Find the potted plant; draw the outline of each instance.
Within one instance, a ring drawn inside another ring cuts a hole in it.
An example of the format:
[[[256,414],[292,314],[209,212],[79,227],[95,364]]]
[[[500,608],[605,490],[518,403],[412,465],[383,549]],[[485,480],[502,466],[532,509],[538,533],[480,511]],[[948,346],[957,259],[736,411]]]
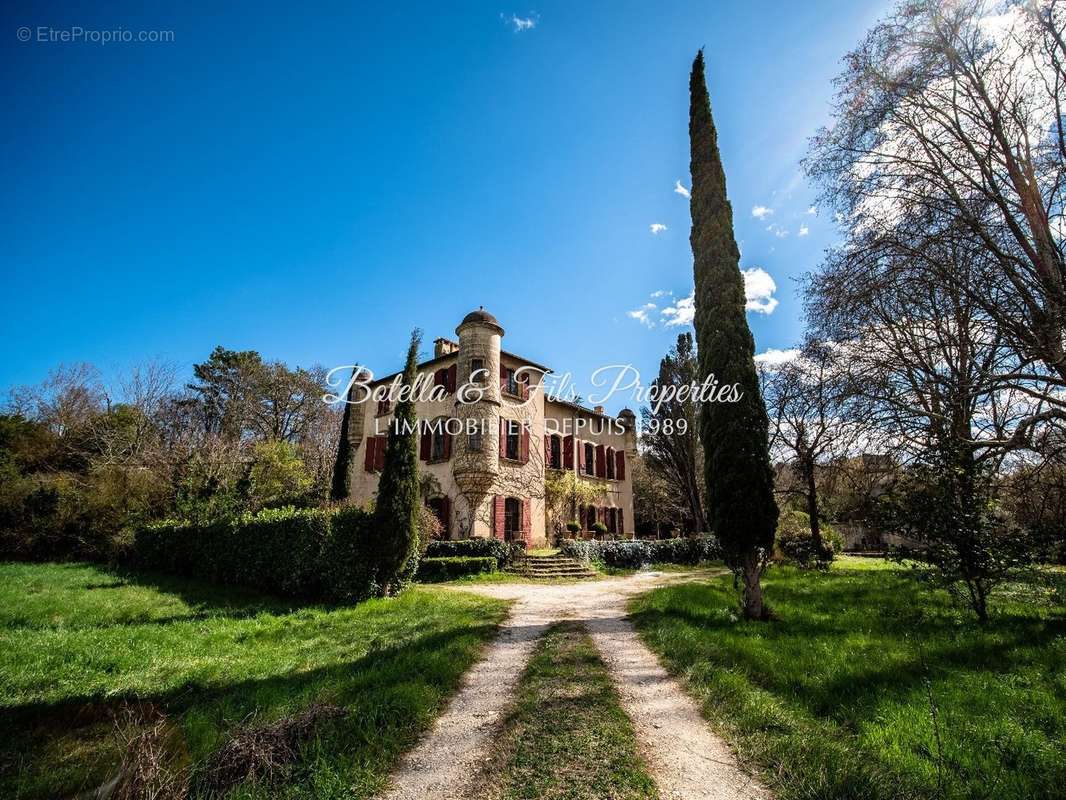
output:
[[[581,531],[581,526],[579,522],[573,520],[566,523],[566,530],[571,534],[571,538],[577,538],[577,534]]]
[[[592,531],[596,534],[596,538],[601,539],[608,533],[608,529],[605,523],[601,522],[595,522],[592,527]]]

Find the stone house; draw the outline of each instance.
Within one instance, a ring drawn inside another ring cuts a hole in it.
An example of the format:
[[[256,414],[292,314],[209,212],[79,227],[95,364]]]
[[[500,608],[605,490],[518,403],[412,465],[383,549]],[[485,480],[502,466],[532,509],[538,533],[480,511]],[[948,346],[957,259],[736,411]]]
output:
[[[420,391],[417,398],[419,465],[429,504],[442,523],[444,538],[495,537],[510,541],[522,539],[532,546],[542,546],[560,532],[560,521],[546,509],[548,479],[569,472],[599,488],[595,504],[571,504],[564,517],[577,520],[587,532],[598,522],[607,527],[609,537],[632,536],[633,516],[632,462],[636,454],[636,418],[627,408],[616,416],[546,395],[544,377],[552,370],[500,347],[505,332],[494,316],[481,308],[467,315],[456,328],[457,340],[435,339],[433,358],[418,364]],[[363,392],[354,394],[347,437],[351,448],[350,500],[358,504],[370,500],[376,492],[392,410],[388,389],[399,385],[399,373],[366,382]]]

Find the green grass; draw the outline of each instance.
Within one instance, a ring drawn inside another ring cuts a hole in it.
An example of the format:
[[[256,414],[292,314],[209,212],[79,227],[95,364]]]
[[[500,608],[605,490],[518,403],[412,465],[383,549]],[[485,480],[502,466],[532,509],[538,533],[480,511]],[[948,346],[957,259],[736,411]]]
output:
[[[765,594],[779,618],[766,624],[739,620],[731,578],[664,588],[635,599],[630,610],[645,641],[686,684],[701,703],[704,713],[744,759],[760,767],[779,798],[901,800],[915,798],[1026,800],[1062,798],[1066,781],[1066,628],[1062,574],[1044,572],[1051,585],[1035,581],[1007,586],[996,598],[993,623],[983,629],[941,593],[916,582],[913,573],[870,559],[843,559],[826,574],[774,567],[764,579]]]
[[[418,587],[397,598],[367,602],[353,607],[306,606],[249,592],[156,576],[117,575],[96,566],[67,564],[0,564],[0,797],[37,798],[64,796],[99,785],[114,773],[124,750],[114,713],[130,705],[163,713],[177,725],[183,760],[195,769],[220,746],[234,725],[275,720],[320,701],[344,707],[348,716],[325,724],[282,785],[254,791],[239,790],[234,796],[301,798],[368,797],[380,788],[397,758],[431,722],[506,612],[505,602]]]
[[[583,626],[568,621],[553,626],[541,640],[521,678],[514,709],[509,713],[490,759],[492,766],[472,795],[489,800],[599,800],[650,800],[659,796],[639,754],[631,723],[621,707],[605,666]]]

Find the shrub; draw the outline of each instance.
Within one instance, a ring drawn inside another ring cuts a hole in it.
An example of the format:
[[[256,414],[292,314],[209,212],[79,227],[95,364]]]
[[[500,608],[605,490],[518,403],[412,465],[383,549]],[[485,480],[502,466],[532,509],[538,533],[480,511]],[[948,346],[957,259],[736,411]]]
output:
[[[717,540],[709,535],[703,537],[656,540],[585,541],[568,539],[560,542],[560,549],[564,554],[584,561],[601,563],[609,567],[636,569],[654,563],[669,563],[691,565],[720,557],[720,553]]]
[[[429,558],[464,557],[491,557],[496,560],[498,568],[502,569],[512,561],[515,555],[514,549],[506,542],[493,538],[473,538],[469,539],[446,541],[430,541],[425,555]]]
[[[376,593],[374,584],[375,558],[368,535],[373,516],[360,508],[346,508],[335,511],[289,508],[266,510],[232,519],[203,524],[169,521],[145,526],[135,534],[131,559],[136,566],[172,574],[253,587],[278,594],[350,602],[364,599]]]
[[[602,535],[607,533],[608,529],[605,523],[601,522],[595,522],[590,530]]]
[[[497,560],[489,556],[454,556],[452,557],[429,557],[422,560],[418,570],[417,576],[420,581],[427,582],[445,581],[469,575],[495,572],[497,568]]]
[[[843,537],[829,524],[824,521],[820,523],[820,534],[823,546],[823,552],[817,553],[810,532],[810,520],[807,513],[795,510],[782,511],[777,528],[775,554],[778,560],[790,561],[802,567],[817,566],[824,566],[833,560],[835,554],[843,550]]]
[[[565,526],[568,531],[573,534],[577,533],[581,530],[581,526],[579,522],[575,521],[569,521]]]

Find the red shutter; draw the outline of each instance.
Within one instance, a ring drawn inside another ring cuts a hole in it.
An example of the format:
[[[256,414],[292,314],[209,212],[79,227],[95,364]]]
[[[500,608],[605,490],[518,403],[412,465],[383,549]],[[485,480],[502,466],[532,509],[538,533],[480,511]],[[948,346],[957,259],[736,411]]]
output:
[[[455,393],[457,386],[457,365],[453,365],[447,369],[447,391],[450,393]]]
[[[579,440],[575,442],[578,454],[578,469],[579,473],[584,474],[585,472],[585,452],[584,443]]]
[[[554,466],[551,461],[551,436],[545,433],[544,438],[544,463],[545,467],[550,467]]]
[[[563,441],[563,467],[567,469],[573,469],[574,463],[573,459],[574,443],[574,439],[573,435],[567,435]]]
[[[499,454],[500,458],[506,458],[506,444],[507,424],[507,420],[500,418],[499,435]]]
[[[602,478],[606,477],[605,452],[604,445],[600,444],[596,445],[595,454],[595,473],[597,477]]]
[[[442,534],[442,538],[446,539],[450,539],[451,502],[449,497],[445,496],[441,498],[441,513],[443,518],[442,523],[443,529]]]
[[[375,468],[378,471],[383,471],[385,460],[385,454],[387,439],[385,435],[376,437]]]
[[[523,423],[520,436],[520,446],[519,459],[522,464],[527,463],[529,459],[529,431],[527,426]]]
[[[444,460],[450,459],[452,447],[452,434],[446,431],[443,434],[443,456]]]
[[[494,537],[501,540],[505,540],[505,497],[496,494],[493,501],[493,533]]]
[[[375,464],[375,444],[378,438],[374,437],[367,437],[364,443],[366,448],[365,452],[364,467],[367,472],[373,471]]]
[[[500,391],[505,393],[506,389],[506,368],[501,361],[499,373],[500,383]]]
[[[625,480],[625,455],[624,451],[620,450],[615,453],[616,464],[615,475],[618,480]]]
[[[521,529],[523,538],[527,543],[530,539],[531,529],[531,500],[527,498],[522,501],[522,510]]]
[[[424,429],[420,438],[420,459],[423,461],[429,461],[432,451],[432,434],[428,429]]]

